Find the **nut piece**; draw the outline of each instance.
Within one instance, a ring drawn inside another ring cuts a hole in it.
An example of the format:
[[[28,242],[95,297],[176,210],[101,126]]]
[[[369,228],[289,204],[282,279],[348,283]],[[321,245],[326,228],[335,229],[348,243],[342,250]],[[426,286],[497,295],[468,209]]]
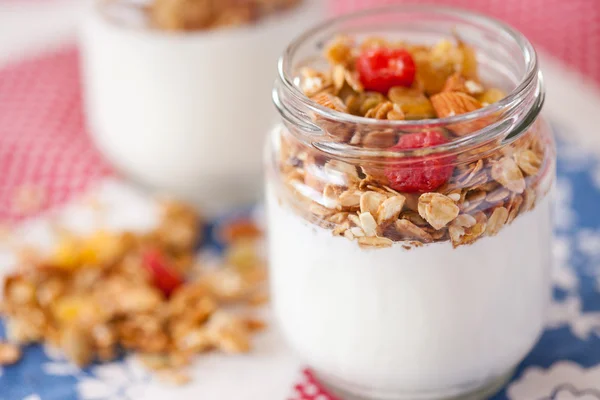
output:
[[[338,35],[327,47],[325,51],[325,56],[330,63],[334,65],[339,64],[345,64],[349,63],[352,59],[352,50],[354,43],[352,39],[347,36],[342,35]]]
[[[434,229],[438,230],[444,227],[458,216],[460,210],[453,200],[446,196],[435,192],[430,193],[424,193],[419,197],[418,206],[418,212]]]
[[[21,358],[22,354],[20,348],[16,345],[6,342],[0,342],[0,366],[5,366],[14,364],[18,362]]]
[[[339,187],[335,185],[327,184],[323,190],[323,205],[327,208],[336,209],[339,204],[339,198],[341,191]]]
[[[377,223],[380,225],[390,222],[397,219],[404,205],[406,198],[401,195],[397,195],[387,199],[381,203],[377,212]]]
[[[372,131],[366,134],[362,139],[362,145],[367,148],[379,148],[383,149],[391,147],[397,143],[397,136],[395,132],[386,130],[382,130],[380,131]]]
[[[301,82],[300,86],[303,91],[308,97],[312,97],[323,91],[330,88],[332,83],[329,77],[325,73],[315,70],[311,68],[306,67],[301,70]]]
[[[332,72],[332,76],[335,93],[337,94],[344,89],[346,84],[353,90],[359,93],[363,92],[364,89],[358,75],[358,72],[349,70],[344,65],[338,64],[334,66]]]
[[[431,102],[439,118],[443,118],[463,114],[474,111],[482,107],[482,104],[473,97],[467,94],[460,92],[441,92],[431,97]],[[487,118],[480,118],[480,119],[468,122],[453,124],[448,128],[454,133],[459,136],[463,136],[483,128],[492,122]]]
[[[224,311],[217,311],[211,318],[207,327],[207,333],[215,345],[221,350],[228,353],[241,353],[248,352],[250,348],[249,333],[246,324],[239,318],[231,314]]]
[[[486,229],[487,219],[483,212],[477,212],[474,216],[463,214],[454,220],[448,229],[450,237],[453,247],[455,247],[472,243],[484,233]]]
[[[377,224],[373,216],[369,212],[365,212],[358,215],[361,223],[361,226],[364,232],[365,236],[370,237],[376,236],[377,232]]]
[[[361,82],[358,73],[359,72],[347,70],[346,68],[345,73],[345,80],[348,85],[355,91],[360,93],[364,91],[364,89]]]
[[[541,166],[542,162],[541,158],[534,152],[531,150],[526,149],[526,150],[517,151],[514,155],[514,159],[521,170],[526,174],[531,176],[537,174]]]
[[[519,213],[521,208],[521,206],[523,203],[523,197],[518,195],[513,195],[509,201],[508,201],[506,206],[509,211],[509,214],[507,219],[506,224],[510,224],[516,217]]]
[[[347,112],[347,108],[345,104],[344,104],[339,97],[333,95],[328,93],[322,92],[312,97],[312,100],[323,106],[339,112]]]
[[[6,299],[14,304],[21,305],[25,305],[34,303],[36,298],[36,290],[34,286],[29,282],[17,276],[15,277],[7,277],[5,281],[4,288],[4,295]]]
[[[392,247],[393,241],[387,238],[383,237],[378,237],[375,236],[371,237],[362,237],[358,238],[358,243],[361,248],[379,248]]]
[[[380,205],[385,201],[387,197],[383,194],[377,192],[371,191],[367,191],[361,194],[360,201],[360,213],[370,212],[373,216],[377,216]]]
[[[531,210],[535,206],[536,196],[535,191],[528,187],[525,191],[524,196],[523,211],[527,211]]]
[[[389,101],[387,101],[377,105],[369,110],[364,116],[368,118],[395,120],[405,120],[404,114],[400,106]]]
[[[327,217],[335,213],[335,210],[325,207],[315,202],[312,202],[309,206],[309,211],[318,216],[323,217]]]
[[[468,93],[466,86],[466,80],[461,74],[457,72],[450,76],[446,81],[442,90],[442,92],[459,92]]]
[[[323,168],[323,171],[331,181],[337,181],[334,183],[338,183],[342,185],[348,185],[359,180],[358,173],[354,165],[344,162],[336,160],[329,160]]]
[[[508,210],[504,207],[497,207],[493,212],[489,219],[487,224],[486,233],[490,236],[495,236],[505,224],[507,220],[509,215]]]
[[[414,120],[430,118],[435,118],[435,111],[430,101],[422,91],[413,88],[393,87],[388,91],[388,96],[390,100],[399,106],[407,120]]]
[[[81,367],[88,365],[93,359],[93,350],[91,340],[89,333],[74,325],[73,326],[69,326],[63,330],[61,338],[61,346],[67,358],[74,362],[76,364]]]
[[[213,1],[209,0],[156,0],[150,9],[152,19],[155,25],[161,29],[174,31],[179,30],[195,30],[204,29],[208,27],[214,17],[214,8]]]
[[[355,208],[360,206],[361,197],[362,195],[360,191],[356,190],[347,190],[340,195],[338,200],[340,205],[345,208]]]
[[[332,74],[332,78],[334,86],[336,93],[338,93],[343,87],[345,83],[345,73],[346,69],[343,65],[339,64],[333,67]]]
[[[520,194],[526,189],[526,182],[520,169],[514,160],[509,157],[503,157],[492,166],[491,173],[492,178],[511,191]]]
[[[42,321],[44,317],[38,310],[29,308],[25,310],[29,314],[25,317],[14,318],[9,318],[5,320],[6,326],[6,333],[9,341],[21,344],[26,344],[38,341],[42,339],[44,334],[44,324]]]
[[[432,96],[430,100],[439,118],[443,118],[462,114],[477,110],[482,107],[481,103],[471,96],[460,92],[443,92]]]
[[[216,29],[235,26],[239,26],[250,23],[264,16],[296,5],[301,0],[264,0],[242,1],[207,0],[155,0],[151,1],[138,2],[136,6],[147,8],[152,24],[161,30],[184,31],[210,29]]]
[[[398,219],[395,224],[396,231],[399,235],[401,239],[406,240],[419,240],[425,243],[429,243],[434,240],[430,234],[407,219]]]

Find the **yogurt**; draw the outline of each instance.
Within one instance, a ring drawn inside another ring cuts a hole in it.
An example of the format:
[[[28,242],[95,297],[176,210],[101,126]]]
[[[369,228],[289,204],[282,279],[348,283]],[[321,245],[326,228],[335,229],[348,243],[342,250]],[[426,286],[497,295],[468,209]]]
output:
[[[276,313],[289,342],[318,374],[366,396],[405,393],[407,398],[416,399],[410,393],[431,394],[427,398],[448,397],[466,393],[507,374],[525,357],[542,331],[544,311],[550,295],[548,248],[551,236],[549,196],[539,201],[534,209],[518,217],[495,237],[482,238],[473,244],[453,249],[450,243],[437,243],[407,250],[399,243],[380,249],[361,249],[356,242],[333,236],[331,231],[309,223],[281,204],[271,190],[268,196],[268,204],[271,282]]]
[[[131,7],[111,8],[115,2],[88,10],[81,36],[82,59],[86,112],[91,135],[100,149],[118,170],[153,188],[172,193],[202,206],[204,211],[212,213],[257,199],[261,191],[261,152],[264,135],[275,121],[275,112],[270,100],[270,93],[276,70],[276,60],[292,37],[323,16],[325,5],[321,0],[305,0],[297,7],[266,18],[251,26],[214,31],[168,33],[149,28],[142,12]]]

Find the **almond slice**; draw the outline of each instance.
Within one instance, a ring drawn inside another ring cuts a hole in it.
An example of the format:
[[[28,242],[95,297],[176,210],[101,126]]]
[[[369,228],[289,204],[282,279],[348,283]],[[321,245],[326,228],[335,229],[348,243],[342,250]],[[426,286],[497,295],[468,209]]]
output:
[[[347,108],[340,98],[331,94],[324,92],[322,92],[312,97],[312,100],[325,107],[341,112],[347,112]]]
[[[361,226],[361,223],[359,218],[357,214],[349,214],[348,216],[348,220],[355,226]]]
[[[348,208],[354,208],[359,206],[360,204],[361,195],[360,191],[351,189],[344,192],[339,196],[338,201],[341,207]]]
[[[367,237],[372,237],[377,235],[377,224],[374,218],[370,212],[364,212],[359,215],[359,217],[363,231]]]
[[[412,222],[406,219],[401,219],[396,221],[395,228],[401,239],[406,240],[414,240],[414,239],[422,241],[424,243],[429,243],[433,241],[432,236],[427,232]]]
[[[381,248],[390,247],[393,245],[393,241],[387,238],[383,237],[360,237],[358,240],[359,246],[362,248]]]
[[[323,191],[323,204],[327,208],[336,209],[339,203],[339,197],[341,194],[341,190],[338,186],[327,184]]]
[[[332,75],[334,87],[337,93],[342,89],[346,81],[345,74],[345,68],[343,65],[339,64],[333,67]]]
[[[380,206],[386,199],[387,197],[383,194],[377,192],[371,191],[363,192],[360,199],[360,209],[361,213],[370,212],[373,216],[377,216],[377,213]]]
[[[497,207],[493,212],[489,218],[486,229],[486,233],[490,236],[495,236],[505,224],[508,218],[509,212],[505,207]]]
[[[377,212],[377,222],[381,225],[397,219],[404,205],[405,201],[405,197],[401,195],[397,195],[389,198],[382,202]]]

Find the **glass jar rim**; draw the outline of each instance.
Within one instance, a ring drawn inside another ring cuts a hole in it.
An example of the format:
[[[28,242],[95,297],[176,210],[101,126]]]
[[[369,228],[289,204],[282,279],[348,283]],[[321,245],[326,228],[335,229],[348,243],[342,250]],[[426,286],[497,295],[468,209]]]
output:
[[[335,121],[366,126],[375,126],[400,129],[423,129],[474,121],[518,106],[529,93],[535,92],[537,98],[526,118],[530,125],[540,112],[544,99],[543,80],[538,68],[538,61],[534,47],[524,35],[504,22],[479,13],[453,7],[440,7],[429,5],[392,5],[359,11],[328,19],[313,27],[294,39],[285,50],[278,62],[278,80],[289,94],[303,105],[306,109],[330,120]],[[519,47],[525,63],[525,70],[519,82],[503,99],[471,112],[446,117],[417,120],[379,120],[345,113],[328,108],[307,97],[295,83],[294,76],[290,75],[292,68],[291,61],[295,53],[302,44],[322,32],[349,21],[360,18],[382,15],[415,13],[417,12],[466,19],[482,24],[509,39]],[[494,129],[496,123],[450,142],[429,148],[428,153],[447,151],[471,144],[477,144],[493,137],[501,129]],[[400,155],[413,156],[422,154],[422,148],[420,152],[406,151],[375,151],[378,156]],[[505,139],[517,137],[522,128],[505,137]],[[274,100],[278,108],[280,100],[275,88],[274,93]],[[363,149],[362,153],[373,153],[374,149]]]

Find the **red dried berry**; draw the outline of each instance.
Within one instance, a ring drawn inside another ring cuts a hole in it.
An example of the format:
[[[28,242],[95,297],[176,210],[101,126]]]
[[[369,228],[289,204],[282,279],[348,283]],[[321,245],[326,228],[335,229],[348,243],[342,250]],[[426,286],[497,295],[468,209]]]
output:
[[[398,191],[405,192],[429,192],[435,190],[447,182],[452,175],[454,167],[452,164],[453,158],[449,157],[435,158],[425,156],[417,158],[410,164],[395,165],[388,166],[385,171],[386,176],[390,182],[390,187]],[[425,131],[401,136],[397,144],[390,149],[395,150],[403,150],[425,148],[449,142],[440,131]]]
[[[386,94],[391,87],[398,86],[410,87],[413,83],[415,78],[416,70],[415,62],[409,52],[403,49],[376,48],[366,50],[361,53],[356,62],[356,67],[358,71],[361,82],[365,89]]]
[[[151,248],[145,250],[142,255],[142,265],[151,273],[153,284],[167,296],[171,294],[175,289],[184,283],[184,282],[178,273],[169,266],[167,261],[163,255],[158,249]]]

